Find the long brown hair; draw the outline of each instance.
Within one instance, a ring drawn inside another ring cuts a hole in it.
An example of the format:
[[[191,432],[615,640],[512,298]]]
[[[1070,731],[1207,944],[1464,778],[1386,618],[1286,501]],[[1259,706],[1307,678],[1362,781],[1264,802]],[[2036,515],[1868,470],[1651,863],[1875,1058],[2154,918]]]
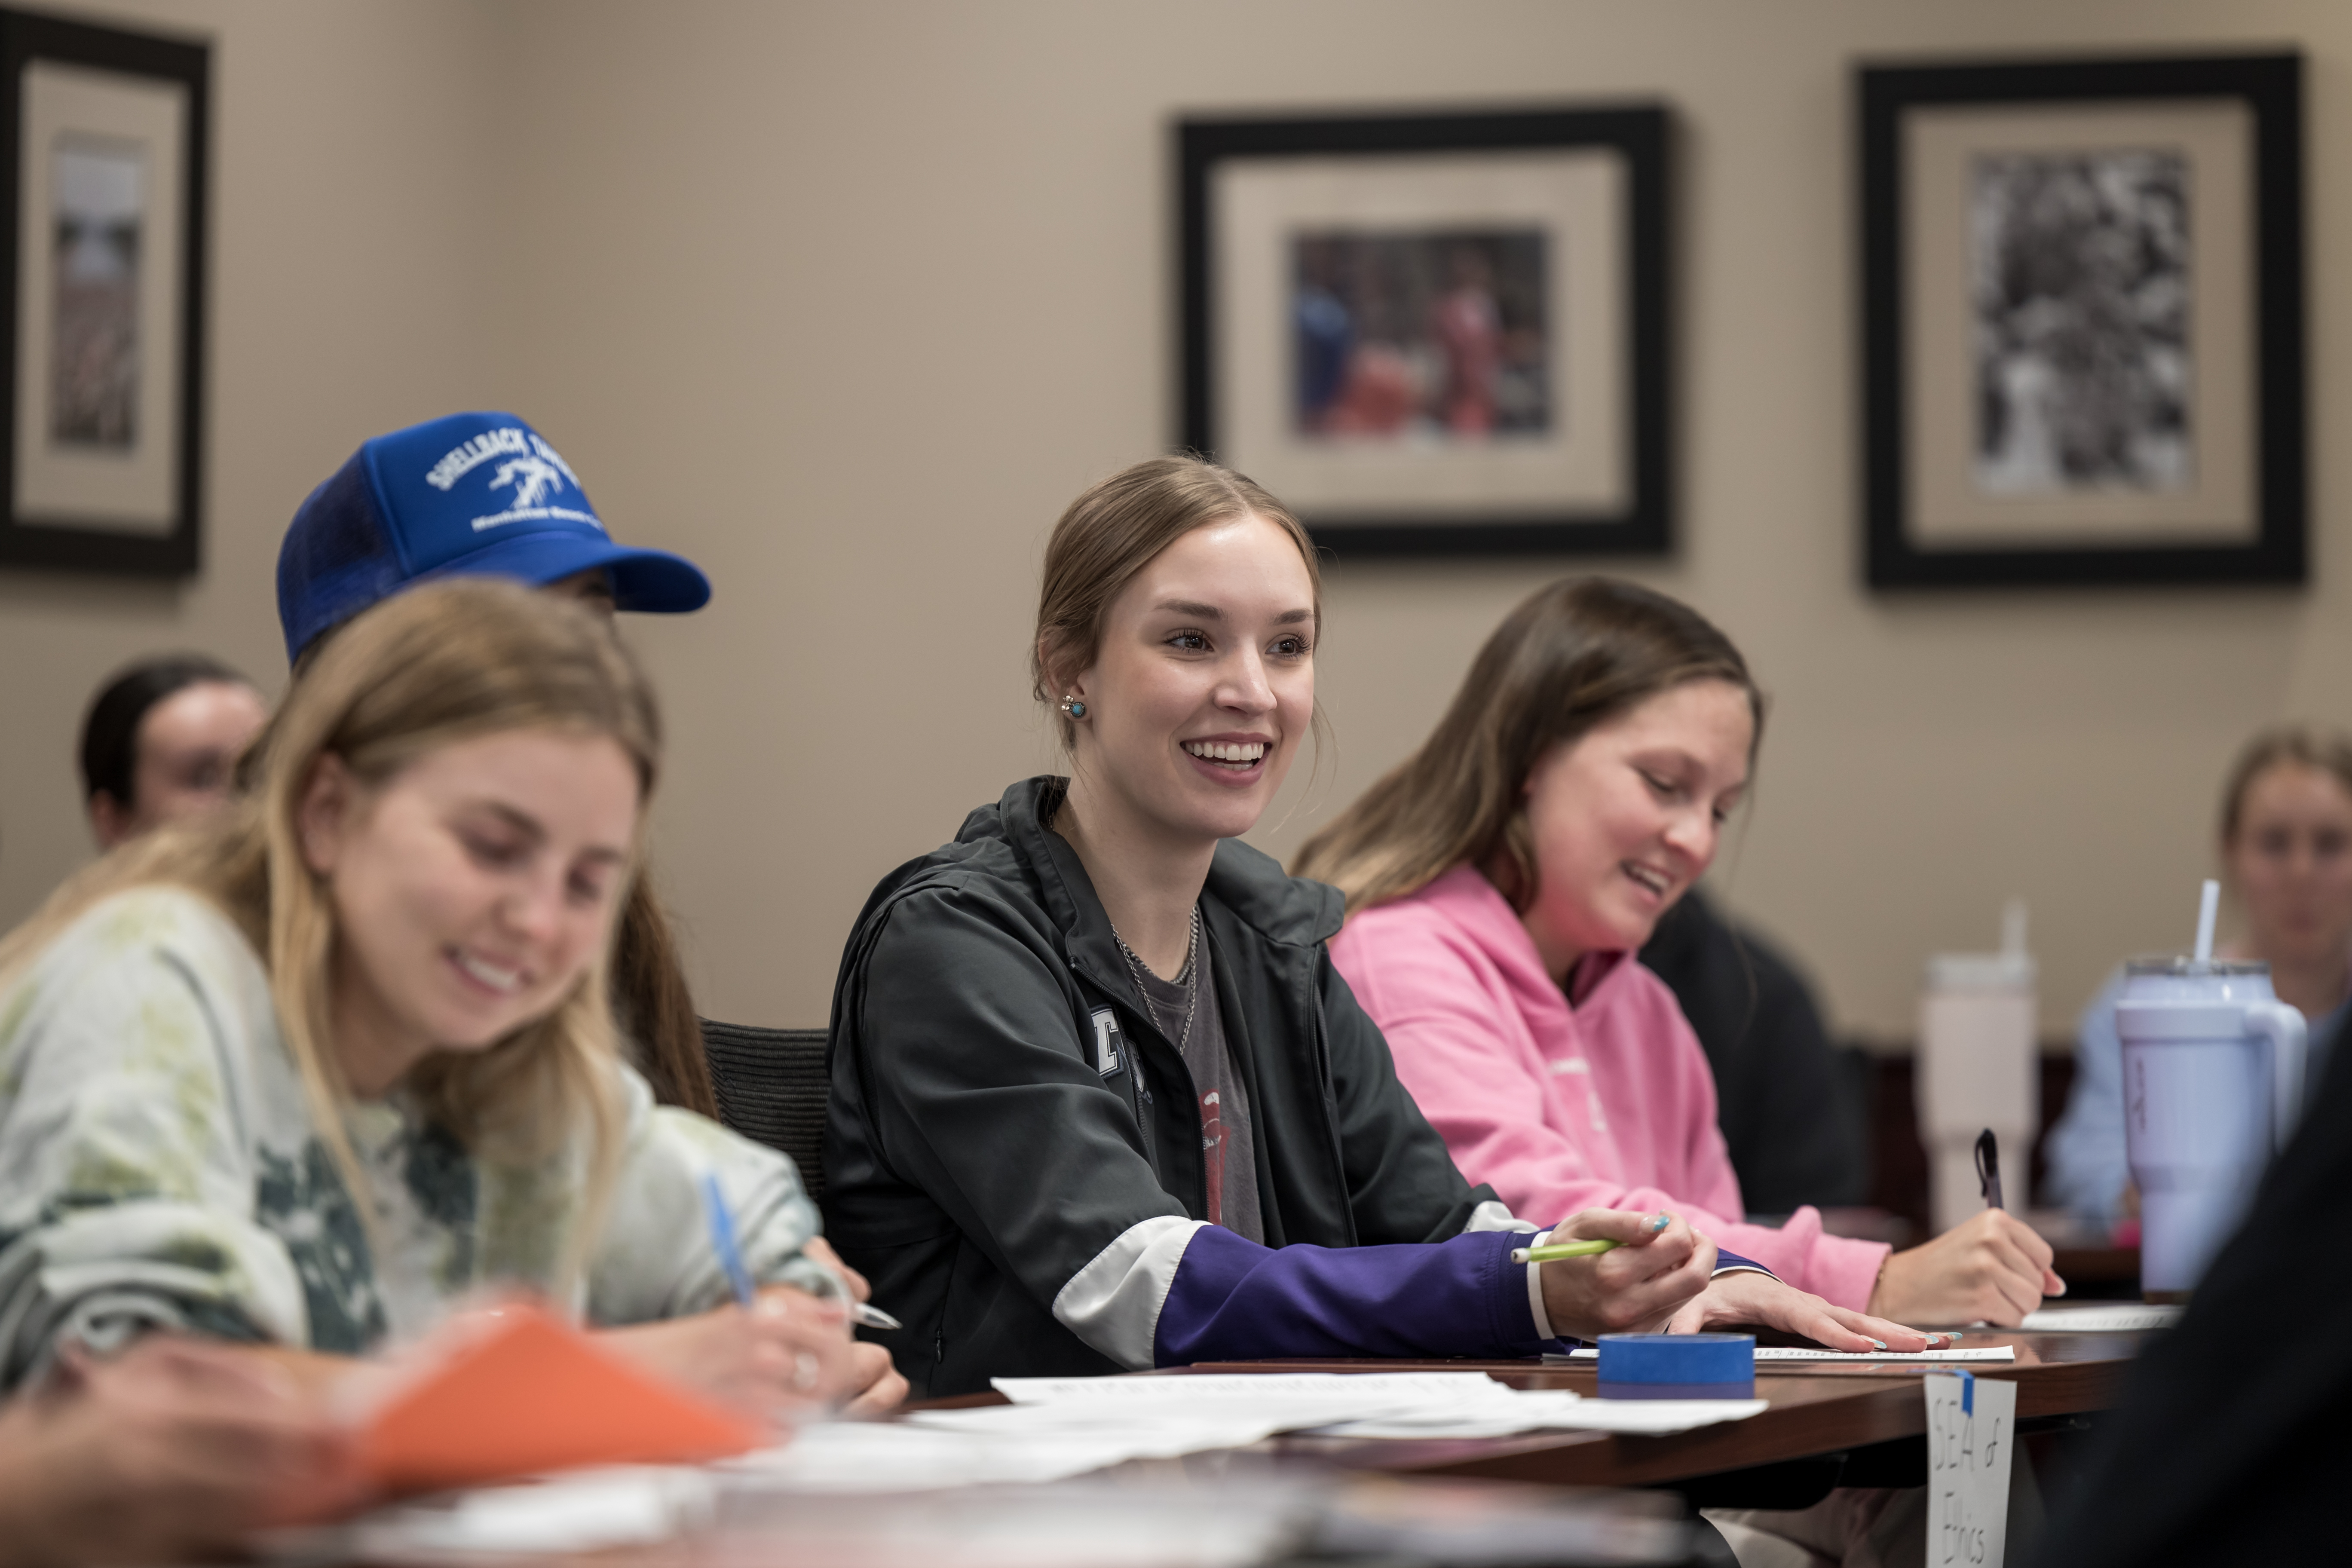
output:
[[[1592,577],[1551,583],[1518,605],[1491,634],[1439,724],[1424,744],[1306,843],[1293,861],[1293,874],[1328,882],[1343,890],[1349,912],[1410,895],[1460,863],[1477,865],[1522,911],[1536,897],[1537,870],[1524,810],[1524,787],[1537,763],[1550,751],[1663,691],[1694,680],[1724,679],[1746,692],[1760,742],[1764,701],[1736,647],[1697,612],[1673,598],[1622,580]]]
[[[1281,528],[1298,548],[1307,566],[1319,632],[1322,590],[1315,549],[1304,527],[1285,505],[1244,475],[1193,456],[1170,456],[1140,461],[1095,484],[1073,501],[1059,519],[1046,546],[1032,660],[1033,697],[1051,708],[1059,700],[1054,684],[1091,668],[1096,661],[1106,610],[1136,574],[1174,541],[1197,529],[1254,513]],[[1069,715],[1056,714],[1064,745],[1075,742],[1075,725]]]
[[[153,883],[182,886],[218,904],[265,958],[279,1026],[303,1084],[312,1120],[366,1221],[365,1179],[343,1129],[350,1090],[331,1046],[330,964],[336,928],[329,890],[300,853],[296,815],[320,758],[332,753],[367,787],[380,787],[420,755],[467,738],[546,726],[610,737],[635,764],[642,804],[651,796],[660,757],[660,722],[650,687],[636,663],[590,612],[504,580],[466,578],[425,584],[380,603],[344,629],[296,683],[254,749],[254,787],[214,824],[148,835],[106,857],[60,888],[32,919],[0,942],[0,985],[22,969],[81,913],[113,892]],[[608,997],[607,952],[552,1010],[483,1050],[429,1055],[405,1079],[427,1113],[482,1158],[520,1163],[542,1158],[586,1132],[588,1191],[563,1250],[567,1275],[580,1267],[617,1164],[621,1127],[613,1069],[618,1052]]]

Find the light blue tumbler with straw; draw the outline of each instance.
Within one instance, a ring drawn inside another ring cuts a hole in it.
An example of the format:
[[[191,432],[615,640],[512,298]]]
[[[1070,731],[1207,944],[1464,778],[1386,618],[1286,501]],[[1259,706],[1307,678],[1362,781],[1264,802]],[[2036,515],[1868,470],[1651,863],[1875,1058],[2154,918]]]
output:
[[[2148,1300],[2184,1300],[2244,1212],[2269,1159],[2290,1138],[2303,1097],[2306,1024],[2300,1011],[2277,1000],[2266,963],[2215,960],[2211,954],[2219,884],[2204,882],[2193,955],[2133,961],[2116,1013],[2123,1070],[2127,1160],[2141,1197],[2141,1287]]]

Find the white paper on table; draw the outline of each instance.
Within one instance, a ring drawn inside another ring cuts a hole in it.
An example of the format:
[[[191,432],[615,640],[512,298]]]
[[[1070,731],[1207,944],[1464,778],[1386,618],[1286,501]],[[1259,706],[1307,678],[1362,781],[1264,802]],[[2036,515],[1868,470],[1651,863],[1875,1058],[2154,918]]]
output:
[[[1626,1400],[1584,1399],[1569,1391],[1528,1391],[1517,1394],[1514,1409],[1490,1416],[1466,1415],[1449,1421],[1369,1420],[1321,1429],[1315,1435],[1338,1437],[1393,1439],[1440,1438],[1501,1438],[1532,1431],[1582,1430],[1643,1435],[1665,1435],[1750,1417],[1769,1408],[1766,1400]]]
[[[2016,1383],[2007,1379],[1976,1379],[1963,1374],[1932,1374],[1922,1380],[1927,1405],[1929,1467],[1927,1561],[1932,1564],[1962,1563],[1971,1568],[2001,1568],[2004,1553],[2011,1460],[2015,1446]]]
[[[578,1470],[539,1480],[471,1489],[420,1500],[394,1503],[341,1524],[266,1531],[249,1542],[265,1558],[304,1562],[388,1562],[479,1557],[484,1554],[571,1552],[659,1542],[712,1518],[719,1487],[712,1473],[689,1467],[619,1467]]]
[[[763,1489],[809,1493],[871,1493],[919,1491],[973,1486],[1044,1483],[1061,1480],[1132,1458],[1166,1457],[1223,1445],[1229,1431],[1205,1432],[1188,1423],[1160,1433],[1136,1429],[1118,1441],[1098,1432],[996,1433],[948,1430],[900,1421],[825,1423],[804,1426],[792,1444],[724,1462],[721,1470],[755,1478]]]
[[[1835,1363],[2012,1363],[2016,1357],[2012,1346],[1966,1349],[1951,1348],[1914,1352],[1849,1352],[1802,1347],[1758,1347],[1753,1353],[1757,1363],[1823,1362]],[[1599,1355],[1597,1348],[1580,1347],[1567,1352],[1570,1361],[1595,1361]]]
[[[1150,1378],[996,1379],[996,1385],[1016,1406],[918,1414],[908,1418],[964,1430],[1118,1432],[1124,1425],[1145,1419],[1156,1429],[1172,1419],[1255,1424],[1234,1431],[1235,1444],[1286,1430],[1350,1438],[1500,1437],[1530,1431],[1579,1429],[1649,1433],[1675,1432],[1754,1415],[1768,1406],[1760,1400],[1597,1402],[1566,1390],[1519,1391],[1479,1373],[1202,1374]]]
[[[2171,1305],[2128,1303],[2110,1303],[2041,1309],[2026,1316],[2021,1328],[2034,1331],[2125,1331],[2168,1328],[2178,1321],[2185,1309]]]
[[[995,1390],[1016,1405],[1057,1405],[1077,1402],[1145,1408],[1207,1401],[1228,1402],[1264,1407],[1303,1400],[1333,1400],[1368,1403],[1475,1397],[1509,1389],[1481,1372],[1390,1373],[1205,1373],[1133,1377],[998,1377],[991,1380]]]

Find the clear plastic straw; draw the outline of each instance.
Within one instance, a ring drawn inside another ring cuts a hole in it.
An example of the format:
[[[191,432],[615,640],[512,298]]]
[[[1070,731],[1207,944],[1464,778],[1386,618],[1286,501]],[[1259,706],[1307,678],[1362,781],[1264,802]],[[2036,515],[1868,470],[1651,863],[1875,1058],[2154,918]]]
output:
[[[2193,960],[2200,965],[2210,964],[2212,957],[2220,889],[2218,880],[2208,879],[2202,884]]]

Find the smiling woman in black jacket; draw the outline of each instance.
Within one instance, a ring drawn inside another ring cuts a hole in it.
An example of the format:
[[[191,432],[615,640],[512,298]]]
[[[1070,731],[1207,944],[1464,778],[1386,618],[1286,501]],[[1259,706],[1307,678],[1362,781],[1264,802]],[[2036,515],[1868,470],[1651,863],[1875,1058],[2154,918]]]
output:
[[[1332,967],[1324,945],[1341,920],[1340,898],[1236,840],[1259,819],[1311,725],[1320,587],[1306,532],[1280,503],[1240,476],[1197,459],[1170,458],[1130,467],[1074,501],[1048,543],[1035,652],[1035,695],[1056,707],[1073,777],[1029,779],[969,817],[955,841],[885,878],[851,935],[833,1004],[826,1233],[907,1328],[882,1337],[920,1397],[983,1390],[992,1375],[1102,1373],[1206,1360],[1296,1355],[1528,1355],[1558,1337],[1659,1324],[1703,1289],[1723,1300],[1713,1320],[1763,1317],[1801,1328],[1811,1300],[1756,1272],[1708,1290],[1717,1249],[1675,1217],[1588,1210],[1553,1231],[1626,1244],[1601,1257],[1528,1267],[1508,1259],[1537,1230],[1465,1180],[1394,1075],[1385,1042]]]

